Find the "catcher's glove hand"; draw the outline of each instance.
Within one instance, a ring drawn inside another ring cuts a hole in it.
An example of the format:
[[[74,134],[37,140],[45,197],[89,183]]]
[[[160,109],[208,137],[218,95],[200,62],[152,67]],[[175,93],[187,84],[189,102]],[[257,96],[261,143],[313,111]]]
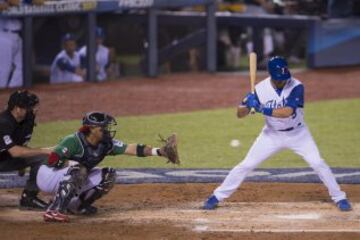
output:
[[[165,145],[160,148],[160,152],[162,156],[168,159],[167,163],[172,162],[170,163],[176,164],[180,164],[180,161],[177,149],[177,139],[176,134],[173,134],[169,136],[169,137],[165,139],[159,134],[160,141],[164,143]]]

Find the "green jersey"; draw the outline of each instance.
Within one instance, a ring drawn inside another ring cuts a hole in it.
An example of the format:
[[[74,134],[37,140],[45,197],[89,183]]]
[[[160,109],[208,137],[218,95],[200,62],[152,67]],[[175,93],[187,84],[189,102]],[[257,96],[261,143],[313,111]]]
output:
[[[71,160],[76,161],[80,163],[89,169],[91,169],[96,166],[108,155],[118,155],[123,154],[128,146],[122,142],[118,140],[108,139],[110,140],[100,142],[97,146],[93,146],[86,141],[84,134],[80,132],[75,133],[66,137],[55,147],[54,152],[59,156],[61,160]]]

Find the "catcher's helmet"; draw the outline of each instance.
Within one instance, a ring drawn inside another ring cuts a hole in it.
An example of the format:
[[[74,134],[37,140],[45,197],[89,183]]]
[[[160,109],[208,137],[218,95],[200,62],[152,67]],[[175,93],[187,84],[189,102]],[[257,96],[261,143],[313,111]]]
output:
[[[291,76],[290,72],[288,68],[288,64],[286,60],[283,57],[277,56],[273,57],[268,61],[268,71],[272,79],[276,81],[285,81],[291,78]]]
[[[29,110],[30,110],[39,103],[39,99],[37,95],[29,92],[30,91],[24,90],[20,90],[13,92],[10,96],[8,101],[8,105],[7,108],[11,111],[15,106]]]
[[[115,119],[115,118],[108,114],[103,112],[89,112],[84,116],[82,122],[83,126],[96,126],[101,127],[104,129],[104,133],[112,138],[115,136],[116,132],[115,130],[112,130],[112,126],[118,125]]]

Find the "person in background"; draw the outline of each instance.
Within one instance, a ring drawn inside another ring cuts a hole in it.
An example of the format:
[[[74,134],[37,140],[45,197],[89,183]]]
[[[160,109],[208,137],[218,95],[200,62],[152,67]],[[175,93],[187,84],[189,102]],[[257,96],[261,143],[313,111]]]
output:
[[[97,81],[103,81],[107,79],[107,69],[109,68],[110,64],[110,53],[109,48],[103,45],[105,34],[103,29],[97,26],[96,31],[96,63],[97,77]],[[87,68],[86,59],[87,52],[87,48],[88,47],[84,46],[80,49],[79,53],[81,58],[81,65],[83,69]]]
[[[81,69],[81,65],[80,54],[76,51],[77,45],[74,35],[68,33],[64,35],[62,41],[63,45],[63,49],[55,58],[52,64],[51,69],[50,83],[54,84],[55,83],[78,82],[83,82],[85,75],[85,70]]]
[[[22,23],[20,19],[14,18],[8,18],[0,17],[0,88],[10,88],[19,87],[23,86],[23,54],[22,48],[23,42],[21,36],[22,27]],[[26,4],[41,5],[44,3],[44,0],[0,0],[0,12],[5,11],[12,7],[16,7],[22,4]]]

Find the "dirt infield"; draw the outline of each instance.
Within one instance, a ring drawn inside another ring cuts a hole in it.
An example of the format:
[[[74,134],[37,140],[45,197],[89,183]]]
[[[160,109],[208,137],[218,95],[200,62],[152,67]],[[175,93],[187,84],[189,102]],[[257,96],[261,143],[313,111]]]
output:
[[[92,83],[53,85],[37,85],[33,89],[41,98],[41,110],[39,116],[40,121],[48,121],[74,119],[79,119],[86,111],[99,110],[109,112],[116,116],[179,112],[214,108],[235,106],[249,90],[249,83],[248,76],[240,73],[224,73],[212,74],[201,73],[197,74],[186,74],[164,75],[154,79],[146,78],[134,78],[97,84]],[[351,98],[360,97],[360,67],[310,71],[294,71],[293,75],[303,81],[305,87],[306,101],[341,98]],[[0,95],[0,105],[4,105],[7,100],[10,90],[1,90]],[[265,73],[259,73],[258,80],[266,77]]]
[[[214,211],[205,211],[200,209],[203,200],[209,195],[216,185],[212,184],[155,184],[117,185],[110,194],[98,202],[99,214],[93,217],[72,216],[71,224],[60,224],[42,223],[41,212],[22,211],[18,210],[16,205],[20,190],[0,190],[0,227],[2,240],[15,239],[163,239],[265,239],[269,240],[298,239],[333,239],[352,240],[360,238],[360,204],[356,203],[360,201],[360,188],[355,185],[343,185],[343,189],[348,192],[354,203],[354,211],[347,213],[339,212],[329,198],[323,185],[313,184],[252,183],[251,183],[245,183],[241,189]]]

